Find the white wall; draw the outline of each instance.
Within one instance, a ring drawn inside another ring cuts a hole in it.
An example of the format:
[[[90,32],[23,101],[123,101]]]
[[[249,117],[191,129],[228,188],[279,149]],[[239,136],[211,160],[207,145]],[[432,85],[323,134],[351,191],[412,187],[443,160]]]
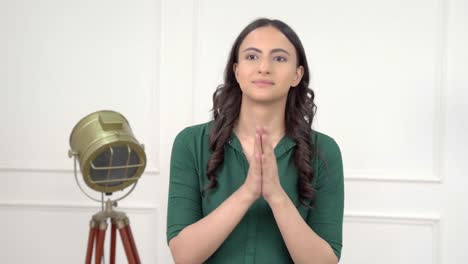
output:
[[[341,263],[459,263],[468,256],[464,248],[468,241],[466,192],[468,165],[463,159],[468,155],[468,125],[464,122],[468,113],[468,50],[468,2],[463,0],[349,1],[238,1],[232,2],[199,0],[127,1],[0,1],[0,88],[2,92],[0,145],[0,178],[7,182],[0,187],[0,224],[8,228],[0,240],[0,254],[6,263],[63,263],[63,259],[72,259],[66,263],[81,263],[84,257],[89,218],[98,210],[98,205],[86,199],[75,186],[71,161],[67,156],[69,132],[82,116],[99,109],[115,109],[126,116],[136,136],[147,148],[149,160],[147,171],[133,194],[120,203],[130,218],[143,263],[172,263],[165,241],[166,202],[170,149],[176,133],[183,127],[208,120],[212,93],[220,81],[230,47],[240,30],[254,18],[262,16],[282,19],[293,27],[301,38],[307,52],[319,108],[315,128],[334,137],[341,146],[345,165],[346,191],[344,243]]]
[[[82,263],[84,259],[89,220],[100,208],[99,204],[90,201],[78,190],[73,175],[73,161],[68,158],[69,136],[73,127],[83,116],[96,110],[109,109],[117,110],[126,116],[137,138],[145,144],[149,160],[146,172],[136,190],[129,198],[121,202],[121,206],[129,215],[142,259],[145,263],[152,262],[158,257],[157,238],[164,235],[164,230],[159,227],[160,202],[157,197],[159,166],[159,121],[158,92],[161,31],[160,26],[161,4],[157,1],[100,1],[23,0],[19,1],[0,1],[0,59],[1,117],[0,177],[4,183],[0,188],[0,219],[4,232],[0,241],[0,255],[3,263]]]

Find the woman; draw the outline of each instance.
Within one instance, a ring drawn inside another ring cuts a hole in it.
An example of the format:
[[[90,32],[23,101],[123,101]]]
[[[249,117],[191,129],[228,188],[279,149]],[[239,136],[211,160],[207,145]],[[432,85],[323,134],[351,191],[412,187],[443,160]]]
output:
[[[337,263],[341,253],[344,194],[342,161],[339,147],[332,138],[310,129],[315,112],[314,93],[309,87],[309,72],[304,49],[297,35],[289,26],[278,20],[258,19],[247,26],[240,34],[233,45],[225,71],[224,84],[218,87],[213,96],[213,121],[184,129],[175,139],[172,151],[168,208],[167,238],[175,263]]]

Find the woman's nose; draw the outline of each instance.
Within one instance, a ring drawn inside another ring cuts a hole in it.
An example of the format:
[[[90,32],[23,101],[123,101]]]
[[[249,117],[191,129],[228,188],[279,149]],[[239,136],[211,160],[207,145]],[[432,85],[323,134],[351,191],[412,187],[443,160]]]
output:
[[[260,74],[270,74],[271,70],[270,68],[270,64],[268,60],[261,60],[259,65],[258,72]]]

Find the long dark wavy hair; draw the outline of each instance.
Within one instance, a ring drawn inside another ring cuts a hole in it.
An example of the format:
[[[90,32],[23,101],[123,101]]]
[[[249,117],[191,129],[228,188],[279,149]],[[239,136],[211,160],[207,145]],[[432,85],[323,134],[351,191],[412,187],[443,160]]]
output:
[[[257,28],[271,26],[277,29],[285,35],[295,48],[297,56],[297,67],[303,66],[304,72],[302,79],[298,85],[289,89],[285,112],[285,121],[286,135],[296,142],[294,153],[294,161],[298,174],[298,181],[297,186],[301,205],[309,206],[305,203],[306,199],[315,200],[315,191],[310,184],[314,175],[311,163],[313,157],[316,153],[315,148],[311,141],[311,125],[317,108],[314,102],[314,92],[309,87],[309,70],[303,45],[295,32],[286,24],[279,20],[261,18],[252,22],[242,31],[233,44],[224,73],[224,84],[218,86],[213,95],[213,122],[210,130],[209,141],[212,155],[207,165],[207,176],[210,181],[209,185],[204,191],[217,187],[217,177],[216,172],[218,168],[224,161],[224,144],[229,141],[235,124],[239,117],[242,97],[242,92],[235,76],[233,65],[238,62],[239,47],[248,34]]]

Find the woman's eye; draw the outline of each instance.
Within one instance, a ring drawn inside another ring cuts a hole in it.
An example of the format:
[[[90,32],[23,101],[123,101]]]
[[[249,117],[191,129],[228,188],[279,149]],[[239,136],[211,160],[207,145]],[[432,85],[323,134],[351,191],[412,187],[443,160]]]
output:
[[[258,57],[255,55],[247,55],[246,58],[248,60],[254,60]]]
[[[286,58],[281,56],[278,56],[274,58],[274,60],[280,62],[284,62],[288,60]]]

